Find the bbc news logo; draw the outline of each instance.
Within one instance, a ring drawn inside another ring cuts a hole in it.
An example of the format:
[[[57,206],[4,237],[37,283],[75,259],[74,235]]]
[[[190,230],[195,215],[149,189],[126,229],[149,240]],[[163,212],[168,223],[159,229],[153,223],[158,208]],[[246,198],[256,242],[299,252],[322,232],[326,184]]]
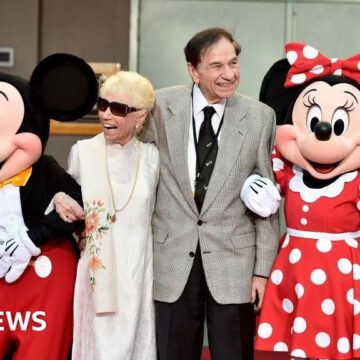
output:
[[[34,331],[42,331],[46,329],[46,320],[45,322],[46,313],[43,311],[34,311],[36,312],[26,311],[25,313],[19,312],[4,311],[0,311],[0,331],[8,330],[13,331],[17,330],[26,331],[30,329]]]

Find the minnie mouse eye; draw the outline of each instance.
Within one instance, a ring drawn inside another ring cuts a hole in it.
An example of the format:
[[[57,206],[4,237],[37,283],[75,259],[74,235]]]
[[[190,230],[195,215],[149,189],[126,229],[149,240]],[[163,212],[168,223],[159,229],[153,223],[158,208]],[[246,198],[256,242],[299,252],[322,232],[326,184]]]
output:
[[[315,126],[321,121],[322,117],[320,106],[314,105],[312,106],[311,106],[307,114],[306,122],[308,130],[312,132],[314,132]]]
[[[332,126],[334,130],[335,135],[339,136],[346,132],[348,128],[349,124],[349,116],[346,110],[342,109],[337,109],[334,113],[332,119]]]

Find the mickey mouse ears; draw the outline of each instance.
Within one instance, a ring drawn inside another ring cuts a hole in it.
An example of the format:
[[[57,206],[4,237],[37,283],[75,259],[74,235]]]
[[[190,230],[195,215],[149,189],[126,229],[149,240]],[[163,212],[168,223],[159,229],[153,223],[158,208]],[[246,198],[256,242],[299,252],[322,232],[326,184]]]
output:
[[[70,121],[80,118],[89,112],[93,107],[97,99],[98,93],[98,85],[96,77],[90,66],[82,59],[70,54],[54,54],[47,57],[38,64],[34,70],[31,77],[30,82],[31,87],[36,91],[41,98],[44,106],[48,113],[50,118],[62,121]]]
[[[260,91],[259,100],[273,108],[276,114],[276,121],[278,125],[284,124],[286,115],[289,107],[294,98],[294,92],[297,90],[291,89],[285,89],[284,84],[290,66],[288,60],[285,58],[274,63],[268,71],[263,79]]]

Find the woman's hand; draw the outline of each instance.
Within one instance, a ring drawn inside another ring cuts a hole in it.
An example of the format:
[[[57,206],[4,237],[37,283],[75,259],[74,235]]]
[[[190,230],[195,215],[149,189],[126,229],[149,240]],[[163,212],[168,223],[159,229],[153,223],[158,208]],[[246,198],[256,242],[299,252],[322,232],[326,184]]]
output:
[[[82,207],[72,198],[63,192],[59,192],[55,194],[55,195],[53,200],[56,212],[57,212],[62,220],[66,222],[71,223],[77,220],[84,220],[84,212]]]

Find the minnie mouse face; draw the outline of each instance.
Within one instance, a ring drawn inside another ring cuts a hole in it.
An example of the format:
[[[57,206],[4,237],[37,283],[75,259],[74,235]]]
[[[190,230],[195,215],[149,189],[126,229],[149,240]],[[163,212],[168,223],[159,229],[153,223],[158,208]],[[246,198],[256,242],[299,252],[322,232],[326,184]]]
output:
[[[260,93],[260,100],[274,109],[276,113],[278,128],[276,132],[276,145],[281,154],[288,160],[303,169],[315,179],[324,180],[331,180],[344,173],[360,168],[360,53],[344,60],[337,58],[328,58],[311,46],[301,43],[288,43],[285,48],[287,58],[279,60],[269,69],[263,80]]]
[[[345,82],[334,84],[319,80],[312,83],[304,88],[295,100],[292,116],[292,125],[284,125],[278,128],[276,136],[276,143],[280,151],[286,159],[306,170],[314,177],[318,179],[330,179],[344,173],[359,168],[360,162],[360,90],[355,86]]]

